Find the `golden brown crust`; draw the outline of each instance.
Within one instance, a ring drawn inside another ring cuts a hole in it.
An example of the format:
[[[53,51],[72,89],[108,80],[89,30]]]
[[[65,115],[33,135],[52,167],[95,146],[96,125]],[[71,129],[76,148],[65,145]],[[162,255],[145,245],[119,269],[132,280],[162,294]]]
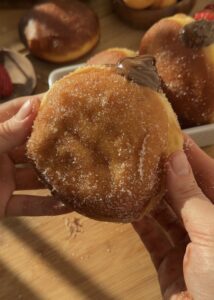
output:
[[[137,55],[137,52],[129,49],[123,48],[110,48],[96,54],[90,58],[87,62],[88,65],[112,64],[116,64],[120,59],[127,57],[133,57]]]
[[[176,0],[123,0],[123,1],[128,7],[139,10],[144,9],[150,7],[155,7],[157,8],[164,7],[172,5],[176,3]]]
[[[96,44],[99,38],[99,24],[98,19],[94,12],[87,6],[83,3],[77,1],[73,1],[65,6],[61,4],[48,3],[37,5],[22,18],[20,24],[20,31],[22,38],[29,49],[34,55],[44,59],[56,62],[62,62],[78,58],[92,49]]]
[[[132,26],[133,26],[139,29],[146,29],[153,25],[154,23],[163,18],[174,15],[175,14],[183,12],[184,13],[189,13],[196,1],[197,0],[186,0],[178,1],[173,5],[165,6],[166,2],[171,2],[171,0],[167,0],[163,2],[165,7],[153,7],[153,5],[147,9],[136,9],[129,7],[125,4],[123,0],[113,0],[113,8],[120,18]]]
[[[27,145],[27,151],[29,158],[33,161],[41,175],[52,188],[53,192],[63,201],[70,204],[77,211],[95,219],[119,222],[128,222],[138,219],[163,196],[164,188],[164,161],[168,154],[169,118],[167,110],[164,104],[167,100],[164,96],[146,87],[141,86],[127,80],[122,76],[116,73],[114,68],[89,66],[72,73],[56,83],[46,95],[35,122],[33,131]],[[172,112],[170,117],[177,121],[175,116]],[[176,134],[181,135],[180,131]]]
[[[133,9],[138,9],[136,10],[144,9],[152,5],[155,1],[156,0],[123,0],[124,4],[129,7]]]
[[[214,110],[214,87],[213,83],[214,79],[214,68],[210,65],[208,57],[204,53],[203,48],[187,48],[179,36],[182,25],[171,19],[163,19],[154,25],[145,35],[142,39],[140,47],[140,54],[150,54],[155,56],[157,69],[165,84],[164,90],[174,109],[184,126],[190,126],[208,123],[212,121]]]
[[[173,5],[178,1],[176,0],[155,0],[155,1],[152,6],[152,7],[157,8],[162,8]]]

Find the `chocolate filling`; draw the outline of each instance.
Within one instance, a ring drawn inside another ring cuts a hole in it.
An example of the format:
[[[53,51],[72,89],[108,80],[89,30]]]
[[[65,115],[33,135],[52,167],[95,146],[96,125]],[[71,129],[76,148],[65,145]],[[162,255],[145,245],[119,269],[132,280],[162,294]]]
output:
[[[194,48],[206,47],[214,43],[214,21],[199,20],[186,25],[182,29],[180,33],[181,38],[187,47]]]
[[[144,56],[128,57],[124,58],[117,63],[116,65],[116,69],[119,74],[124,76],[129,80],[133,81],[138,84],[148,87],[156,91],[160,91],[161,89],[161,81],[158,75],[157,70],[155,64],[155,59],[153,56],[147,55],[142,55]]]

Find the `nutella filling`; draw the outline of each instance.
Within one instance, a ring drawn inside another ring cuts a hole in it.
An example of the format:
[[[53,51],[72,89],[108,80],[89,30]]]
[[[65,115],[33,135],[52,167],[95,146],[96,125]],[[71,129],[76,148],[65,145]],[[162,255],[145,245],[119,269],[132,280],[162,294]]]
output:
[[[155,59],[153,56],[147,55],[142,55],[144,56],[128,57],[124,58],[117,63],[116,66],[117,73],[124,76],[128,79],[140,85],[148,87],[156,91],[160,91],[161,89],[161,81],[158,75],[157,70],[155,64]]]
[[[214,41],[214,21],[199,20],[191,23],[184,26],[180,33],[182,39],[186,46],[192,48],[196,48],[205,47],[211,45]]]

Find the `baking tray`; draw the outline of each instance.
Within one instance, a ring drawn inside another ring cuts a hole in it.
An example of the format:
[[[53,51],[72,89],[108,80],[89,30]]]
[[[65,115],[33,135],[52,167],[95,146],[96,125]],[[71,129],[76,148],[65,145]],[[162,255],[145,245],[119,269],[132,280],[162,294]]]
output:
[[[205,125],[189,128],[182,131],[186,133],[201,147],[209,146],[214,144],[214,124],[207,124],[209,125]],[[77,64],[73,65],[59,68],[51,72],[49,76],[48,81],[49,87],[51,87],[55,81],[59,80],[61,78],[67,74],[71,72],[84,65],[85,64]]]

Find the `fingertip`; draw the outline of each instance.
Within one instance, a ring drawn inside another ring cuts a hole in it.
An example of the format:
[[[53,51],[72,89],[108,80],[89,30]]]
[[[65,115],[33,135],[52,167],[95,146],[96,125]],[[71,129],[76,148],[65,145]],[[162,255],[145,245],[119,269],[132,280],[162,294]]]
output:
[[[188,135],[184,145],[184,150],[192,169],[198,183],[201,184],[201,180],[203,183],[201,187],[206,190],[206,185],[213,185],[214,173],[214,159],[211,157],[202,149],[201,149]],[[213,197],[213,193],[211,193],[211,198]],[[209,197],[210,197],[210,192],[208,193]]]
[[[36,115],[38,112],[40,105],[40,98],[36,96],[32,98],[30,98],[24,102],[22,106],[20,108],[16,115],[15,115],[18,121],[22,121],[26,119],[28,117],[32,116],[36,116]]]
[[[22,126],[25,130],[25,131],[29,132],[31,129],[34,121],[37,115],[40,105],[40,99],[39,97],[35,97],[26,101],[21,108],[17,114],[18,115],[22,109],[26,107],[26,106],[29,107],[29,113],[21,120],[22,122]]]
[[[31,131],[33,123],[37,113],[36,111],[38,106],[38,100],[34,100],[30,99],[23,104],[19,110],[13,117],[6,121],[2,123],[0,123],[0,153],[6,152],[17,146],[23,144],[26,140]]]
[[[202,152],[202,150],[200,148],[194,141],[191,137],[186,134],[184,136],[184,148],[183,146],[184,151],[188,158],[188,159],[192,157],[192,155],[196,152],[194,151],[198,151]]]

